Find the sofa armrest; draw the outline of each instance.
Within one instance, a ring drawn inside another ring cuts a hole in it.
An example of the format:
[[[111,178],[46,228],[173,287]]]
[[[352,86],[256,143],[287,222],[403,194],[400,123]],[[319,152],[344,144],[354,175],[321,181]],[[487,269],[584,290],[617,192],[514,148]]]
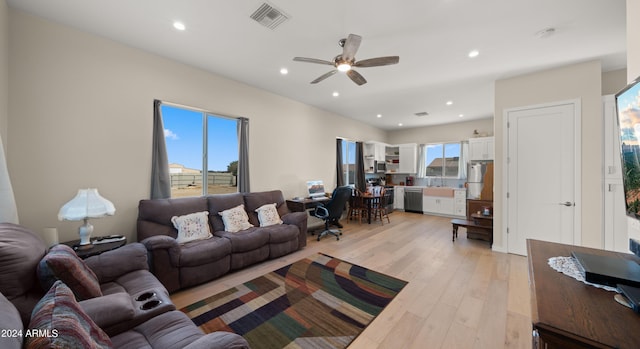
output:
[[[79,303],[84,312],[100,327],[104,329],[113,325],[133,319],[135,312],[132,304],[131,297],[128,293],[121,292],[80,301]]]
[[[293,212],[285,214],[281,218],[284,224],[296,225],[300,229],[299,244],[298,249],[302,249],[307,243],[307,223],[308,217],[306,211],[304,212]]]
[[[105,252],[99,255],[90,257],[85,260],[86,264],[93,270],[101,284],[107,282],[112,281],[123,275],[133,271],[143,269],[148,271],[148,261],[146,248],[141,243],[132,243],[114,250]]]
[[[156,250],[166,250],[170,258],[172,265],[176,267],[179,265],[179,258],[181,251],[180,245],[175,238],[169,236],[163,235],[155,235],[147,238],[141,241],[148,251],[152,252]]]
[[[217,331],[203,336],[186,346],[184,349],[250,349],[247,341],[242,337],[233,333],[221,331]]]

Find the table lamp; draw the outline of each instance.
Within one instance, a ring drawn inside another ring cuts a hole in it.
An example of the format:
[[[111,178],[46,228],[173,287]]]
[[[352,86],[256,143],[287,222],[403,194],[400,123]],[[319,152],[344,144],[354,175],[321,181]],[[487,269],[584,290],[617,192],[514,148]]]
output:
[[[64,220],[75,221],[84,220],[84,224],[79,229],[80,245],[87,245],[91,244],[90,239],[93,227],[88,221],[89,218],[97,218],[107,216],[114,215],[115,211],[114,205],[108,200],[102,197],[94,187],[89,189],[80,189],[74,198],[62,206],[58,214],[58,220]]]

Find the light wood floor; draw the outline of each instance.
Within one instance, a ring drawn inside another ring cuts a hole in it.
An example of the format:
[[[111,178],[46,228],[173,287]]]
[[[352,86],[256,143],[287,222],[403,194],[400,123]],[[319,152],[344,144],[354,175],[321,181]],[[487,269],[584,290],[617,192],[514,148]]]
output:
[[[391,223],[382,226],[379,221],[369,225],[343,221],[343,235],[339,241],[331,237],[325,237],[319,242],[309,235],[307,247],[298,252],[233,273],[209,283],[176,293],[171,297],[176,307],[180,308],[313,254],[321,252],[410,282],[393,301],[365,330],[351,345],[349,349],[392,348],[448,349],[463,348],[531,348],[531,327],[527,261],[525,257],[491,251],[487,242],[467,239],[464,228],[460,228],[459,239],[452,243],[450,219],[404,212],[394,212],[390,215]]]

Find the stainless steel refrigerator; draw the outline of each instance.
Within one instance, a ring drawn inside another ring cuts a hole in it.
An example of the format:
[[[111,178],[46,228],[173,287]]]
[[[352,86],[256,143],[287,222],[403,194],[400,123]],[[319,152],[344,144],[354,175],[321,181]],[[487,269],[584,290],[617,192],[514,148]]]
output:
[[[480,199],[484,183],[484,177],[486,172],[487,164],[493,161],[469,161],[467,165],[467,199]]]

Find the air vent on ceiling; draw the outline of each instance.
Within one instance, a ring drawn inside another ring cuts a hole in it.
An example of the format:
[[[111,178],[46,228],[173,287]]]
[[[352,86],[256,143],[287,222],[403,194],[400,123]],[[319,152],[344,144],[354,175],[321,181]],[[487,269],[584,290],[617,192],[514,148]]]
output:
[[[427,112],[418,112],[413,115],[415,115],[419,117],[426,116],[430,114]]]
[[[274,29],[289,18],[284,12],[265,2],[253,13],[250,17],[262,25],[270,29]]]

